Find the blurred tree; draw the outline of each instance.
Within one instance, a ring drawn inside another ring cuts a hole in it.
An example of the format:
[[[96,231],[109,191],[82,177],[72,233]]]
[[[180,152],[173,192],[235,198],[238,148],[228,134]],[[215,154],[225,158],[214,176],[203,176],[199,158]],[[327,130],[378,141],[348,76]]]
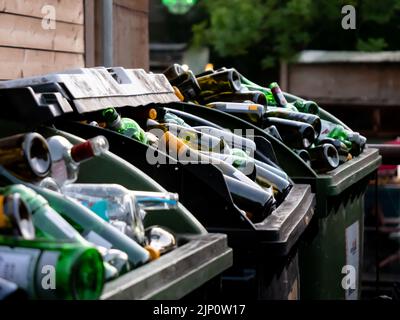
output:
[[[306,49],[333,50],[351,50],[374,51],[386,49],[391,50],[400,50],[400,42],[398,37],[400,30],[400,0],[289,0],[285,1],[277,0],[199,0],[199,6],[208,13],[207,18],[192,26],[193,36],[192,41],[193,45],[207,45],[211,47],[217,60],[238,59],[252,60],[257,59],[258,68],[267,69],[277,67],[280,59],[290,60],[298,51]],[[342,7],[348,4],[353,5],[356,9],[356,30],[344,30],[340,24],[344,15],[341,12]]]

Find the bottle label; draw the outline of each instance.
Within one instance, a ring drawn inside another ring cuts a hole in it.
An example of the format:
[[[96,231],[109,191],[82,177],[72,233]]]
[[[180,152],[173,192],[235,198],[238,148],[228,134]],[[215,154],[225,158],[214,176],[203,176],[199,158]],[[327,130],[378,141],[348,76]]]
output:
[[[26,290],[31,293],[34,289],[34,281],[35,265],[39,256],[41,251],[37,249],[23,248],[12,248],[4,246],[0,246],[0,278],[2,278],[15,283],[21,288]]]
[[[100,246],[110,249],[112,248],[112,244],[94,231],[90,231],[85,237],[86,240],[98,246]]]
[[[67,180],[68,180],[67,167],[64,159],[63,159],[53,162],[51,170],[52,176],[57,182],[60,186],[61,185]]]

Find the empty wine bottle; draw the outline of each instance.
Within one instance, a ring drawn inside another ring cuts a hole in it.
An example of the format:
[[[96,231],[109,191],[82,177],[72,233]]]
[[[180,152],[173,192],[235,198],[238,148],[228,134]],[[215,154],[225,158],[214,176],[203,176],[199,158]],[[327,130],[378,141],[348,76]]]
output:
[[[108,128],[121,134],[128,137],[132,138],[145,144],[149,143],[146,138],[144,130],[140,127],[138,123],[132,119],[128,118],[122,118],[118,113],[115,108],[108,108],[103,111],[103,116],[106,122]]]
[[[4,279],[0,277],[0,301],[18,301],[27,300],[29,297],[26,291],[18,287],[18,285],[13,282]]]
[[[52,162],[51,173],[52,178],[55,180],[60,187],[65,184],[72,183],[77,180],[79,171],[79,164],[96,156],[98,156],[108,151],[109,147],[107,139],[103,136],[98,136],[79,144],[73,145],[65,138],[61,136],[53,136],[47,139],[51,155]]]
[[[319,115],[319,106],[314,101],[310,101],[296,100],[294,104],[294,105],[297,109],[300,112],[312,114],[317,115]]]
[[[149,261],[149,252],[141,247],[136,241],[121,233],[108,223],[102,219],[89,209],[78,203],[58,193],[31,185],[29,186],[41,195],[40,205],[36,205],[36,201],[31,204],[42,209],[38,215],[33,212],[34,223],[37,228],[44,231],[52,237],[58,239],[70,239],[82,243],[86,243],[86,240],[99,246],[103,246],[107,248],[115,248],[127,253],[130,263],[135,267]],[[0,175],[11,183],[20,183],[22,182],[10,174],[0,165]],[[43,197],[47,199],[51,205],[50,209],[47,202]],[[44,199],[46,206],[42,205]],[[28,199],[26,204],[30,205]],[[47,214],[51,214],[50,218]],[[22,193],[17,190],[16,192]]]
[[[0,193],[6,196],[15,194],[19,194],[20,197],[26,205],[28,210],[31,212],[34,225],[38,234],[42,237],[53,239],[69,240],[81,243],[86,243],[85,239],[65,220],[48,204],[47,200],[30,188],[20,184],[15,184],[0,189]]]
[[[322,144],[324,145],[317,146],[308,150],[310,156],[312,168],[318,172],[326,172],[334,169],[338,167],[339,163],[339,157],[338,153],[336,149],[333,145],[329,144]]]
[[[177,64],[173,64],[164,71],[163,73],[167,78],[171,84],[173,86],[177,87],[180,93],[183,95],[184,101],[191,101],[196,99],[199,94],[201,90],[196,78],[192,72],[193,71],[183,69],[181,65]]]
[[[104,271],[103,262],[100,254],[94,247],[72,242],[59,242],[40,240],[23,240],[10,237],[0,237],[0,277],[13,282],[28,293],[30,298],[37,299],[97,299],[100,297],[104,283]]]
[[[282,92],[278,83],[274,82],[272,82],[269,87],[274,98],[277,106],[283,108],[285,108],[288,104],[288,103]]]
[[[50,173],[51,161],[48,144],[44,138],[39,133],[29,133],[27,134],[20,134],[5,138],[0,139],[0,164],[6,168],[19,178],[29,182],[37,181],[43,179]]]
[[[221,92],[238,92],[241,88],[240,77],[239,73],[235,70],[231,69],[226,69],[228,70],[224,70],[203,76],[197,78],[197,80],[201,90],[200,95],[201,97],[210,96],[214,95]]]
[[[321,131],[321,120],[318,116],[310,114],[299,112],[295,112],[283,109],[284,108],[279,108],[269,107],[265,112],[265,117],[272,117],[290,120],[297,121],[310,124],[313,128],[315,132],[315,137],[316,139],[319,135]]]
[[[364,150],[366,142],[366,138],[362,136],[358,133],[350,130],[346,130],[343,126],[330,122],[331,121],[322,120],[322,127],[320,139],[322,139],[326,137],[340,140],[349,148],[352,155],[357,156]]]
[[[160,123],[154,120],[148,119],[146,126],[148,130],[159,129],[165,132],[169,131],[173,134],[178,137],[186,144],[190,147],[197,150],[215,152],[220,152],[224,150],[225,146],[224,140],[215,137],[201,132],[194,129],[185,127],[172,123]]]
[[[306,150],[303,149],[299,150],[294,150],[297,155],[310,167],[311,167],[311,160],[309,152]]]
[[[224,140],[225,144],[233,148],[238,148],[245,149],[254,153],[256,149],[256,145],[252,139],[246,138],[241,135],[236,134],[228,130],[223,130],[216,128],[208,126],[194,126],[193,129],[213,136]]]
[[[263,105],[245,102],[241,103],[233,102],[213,102],[206,105],[207,107],[219,110],[228,113],[233,114],[237,116],[245,119],[257,124],[259,123],[261,124],[264,112],[264,107]]]
[[[318,139],[317,144],[320,145],[328,143],[334,146],[338,152],[339,158],[339,162],[340,164],[345,162],[348,160],[349,156],[349,150],[345,144],[340,140],[339,139],[327,138],[327,137],[322,139]]]
[[[233,92],[235,93],[227,92],[222,92],[211,96],[203,97],[203,101],[207,104],[213,102],[236,102],[240,103],[250,101],[253,103],[259,104],[264,106],[267,105],[267,100],[264,93],[260,91],[243,91],[239,92]]]
[[[253,187],[229,176],[224,175],[225,181],[227,185],[229,191],[232,197],[233,202],[241,209],[245,212],[247,217],[252,221],[256,223],[262,221],[275,210],[276,206],[275,200],[271,192],[266,192],[265,190]]]
[[[32,214],[30,210],[25,202],[21,197],[19,193],[14,193],[7,196],[0,195],[0,234],[21,237],[25,239],[35,239],[35,229],[33,223]]]
[[[197,163],[207,163],[215,165],[217,167],[226,175],[239,180],[255,188],[262,189],[256,183],[244,174],[232,166],[225,162],[221,160],[214,158],[208,156],[200,153],[195,150],[190,148],[184,144],[181,140],[169,132],[165,132],[160,141],[160,147],[164,150],[168,149],[168,153],[172,156],[180,161],[186,162]]]
[[[311,125],[309,124],[297,121],[272,117],[264,117],[264,127],[267,127],[273,125],[277,128],[281,137],[285,144],[291,148],[298,149],[306,149],[311,146],[315,139],[315,131]]]

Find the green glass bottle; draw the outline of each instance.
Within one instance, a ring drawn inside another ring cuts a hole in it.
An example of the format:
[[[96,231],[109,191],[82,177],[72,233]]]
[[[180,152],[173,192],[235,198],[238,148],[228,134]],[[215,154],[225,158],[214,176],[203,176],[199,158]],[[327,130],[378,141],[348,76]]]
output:
[[[42,197],[35,195],[34,199],[27,199],[28,206],[31,201],[33,208],[32,210],[35,226],[46,234],[50,234],[53,238],[68,239],[72,239],[78,242],[86,243],[85,239],[90,242],[108,249],[114,248],[123,251],[128,255],[130,264],[134,267],[144,264],[149,261],[150,257],[149,252],[142,247],[136,242],[125,235],[98,216],[94,212],[75,201],[64,196],[56,192],[38,187],[33,185],[28,185]],[[7,179],[10,183],[21,183],[21,181],[14,177],[0,166],[0,175]],[[21,186],[18,188],[10,188],[10,192],[16,192],[21,191]],[[38,216],[33,213],[40,208]],[[49,211],[52,216],[47,216]],[[49,208],[48,204],[52,205]]]
[[[307,101],[297,100],[294,104],[294,105],[297,109],[300,112],[312,114],[317,115],[319,115],[319,108],[318,104],[313,101]]]
[[[325,172],[330,171],[338,167],[339,163],[339,157],[338,153],[336,149],[333,145],[329,144],[324,144],[309,149],[308,151],[310,156],[312,168],[318,172]]]
[[[354,156],[358,156],[364,150],[366,142],[366,138],[362,136],[357,132],[353,132],[349,130],[346,130],[343,126],[330,122],[331,121],[322,120],[322,128],[321,132],[320,139],[326,138],[331,138],[340,140],[350,149],[350,153]]]
[[[273,107],[268,107],[264,114],[265,117],[273,117],[291,120],[307,123],[311,125],[314,129],[315,133],[315,137],[316,139],[319,135],[321,131],[321,119],[317,116],[316,115],[299,112],[294,112],[286,109]]]
[[[219,110],[224,112],[229,113],[244,119],[253,123],[260,124],[262,123],[262,119],[264,114],[264,106],[260,104],[256,104],[251,102],[213,102],[206,105],[207,107]]]
[[[118,113],[115,108],[109,108],[103,111],[103,116],[105,119],[107,127],[121,134],[129,137],[139,141],[145,144],[148,144],[148,141],[144,131],[137,122],[132,119],[128,118],[122,118]]]
[[[285,144],[291,148],[296,149],[306,149],[310,147],[313,143],[315,139],[316,134],[314,128],[310,124],[302,122],[291,120],[273,117],[264,117],[264,127],[268,127],[272,125],[277,128],[282,139]]]
[[[214,95],[206,97],[203,98],[204,103],[219,102],[240,102],[238,103],[249,101],[254,103],[263,105],[263,106],[267,105],[267,101],[266,97],[264,93],[260,91],[241,91],[243,92],[238,92],[232,93],[228,92],[224,92]]]
[[[13,282],[21,288],[27,291],[31,299],[78,299],[87,300],[98,299],[101,295],[104,283],[104,268],[102,259],[100,254],[94,247],[72,242],[58,242],[42,240],[25,240],[9,237],[4,237],[0,236],[0,277]]]
[[[211,96],[223,92],[237,92],[241,90],[240,75],[236,70],[232,69],[226,69],[202,76],[197,78],[198,83],[201,89],[200,97]]]
[[[32,212],[33,221],[38,233],[37,235],[51,239],[58,239],[76,241],[82,243],[87,243],[80,234],[51,207],[49,205],[47,200],[33,190],[21,184],[17,184],[15,185],[11,185],[0,189],[0,193],[6,196],[18,193],[21,198],[27,206],[30,212]]]

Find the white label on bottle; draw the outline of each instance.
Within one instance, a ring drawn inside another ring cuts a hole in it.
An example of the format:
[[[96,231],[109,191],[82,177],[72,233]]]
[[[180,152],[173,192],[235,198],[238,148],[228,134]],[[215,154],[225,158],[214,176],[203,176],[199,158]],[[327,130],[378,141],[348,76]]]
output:
[[[40,250],[36,249],[20,248],[12,248],[0,246],[0,277],[9,281],[13,282],[22,288],[28,291],[28,292],[32,292],[34,283],[34,279],[33,278],[35,270],[34,270],[37,258],[40,254]]]
[[[104,247],[108,249],[110,249],[112,248],[112,244],[94,231],[90,231],[85,237],[86,240],[96,245]]]
[[[65,163],[64,159],[62,159],[52,163],[51,173],[53,178],[56,180],[59,185],[62,185],[68,178],[66,163]]]
[[[243,105],[237,104],[239,105],[231,104],[227,104],[226,106],[226,110],[237,110],[246,112],[250,111],[248,106],[247,105]]]

